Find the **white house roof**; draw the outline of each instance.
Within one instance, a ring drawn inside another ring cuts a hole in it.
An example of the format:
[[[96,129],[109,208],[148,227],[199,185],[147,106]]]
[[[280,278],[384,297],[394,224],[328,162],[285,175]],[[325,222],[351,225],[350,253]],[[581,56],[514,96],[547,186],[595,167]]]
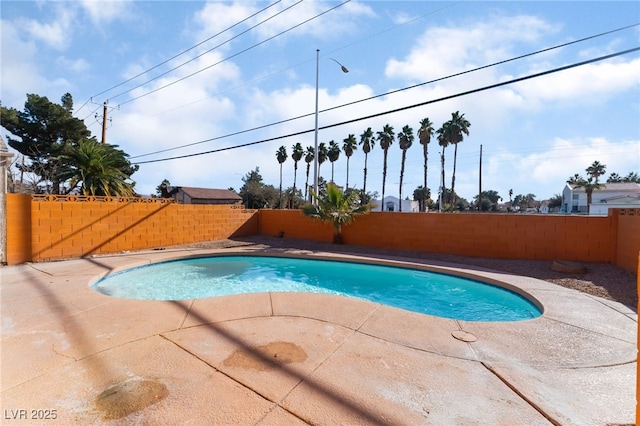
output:
[[[640,184],[631,182],[626,182],[622,183],[610,183],[602,184],[602,187],[597,191],[600,192],[606,191],[613,192],[625,192],[640,193]],[[567,184],[573,191],[578,192],[585,192],[585,189],[582,187],[578,187],[574,184]]]

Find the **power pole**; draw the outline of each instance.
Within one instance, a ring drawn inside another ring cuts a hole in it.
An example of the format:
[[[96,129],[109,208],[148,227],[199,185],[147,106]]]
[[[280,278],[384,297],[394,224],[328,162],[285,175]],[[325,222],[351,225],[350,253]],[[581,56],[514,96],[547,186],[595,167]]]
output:
[[[105,144],[106,142],[106,137],[107,117],[107,107],[108,101],[105,101],[103,105],[103,111],[102,130],[102,143]]]

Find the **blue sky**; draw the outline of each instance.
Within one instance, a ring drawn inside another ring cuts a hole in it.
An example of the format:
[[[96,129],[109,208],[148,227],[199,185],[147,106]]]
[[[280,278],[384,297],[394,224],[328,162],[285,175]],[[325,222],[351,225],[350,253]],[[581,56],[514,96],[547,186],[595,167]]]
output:
[[[108,100],[110,121],[106,141],[118,145],[137,162],[198,153],[245,144],[314,128],[316,49],[320,49],[319,107],[323,110],[433,80],[439,81],[322,113],[318,123],[323,126],[377,114],[619,52],[640,46],[639,26],[452,78],[445,77],[640,22],[639,1],[599,2],[370,1],[326,2],[276,0],[267,2],[133,1],[3,1],[0,5],[2,27],[0,99],[3,105],[22,110],[27,93],[37,93],[57,102],[66,91],[73,95],[76,114],[100,140],[101,127],[94,117]],[[319,131],[319,142],[342,142],[350,133],[358,137],[369,126],[377,133],[388,122],[398,133],[407,123],[416,131],[422,118],[428,117],[438,127],[458,110],[471,122],[470,135],[458,146],[456,192],[470,201],[477,193],[480,150],[482,144],[482,189],[494,189],[507,200],[509,190],[543,199],[561,192],[566,179],[597,160],[621,175],[640,170],[640,56],[639,51],[501,87]],[[148,196],[165,177],[175,185],[240,189],[244,174],[258,166],[266,184],[279,185],[279,167],[274,153],[283,144],[289,152],[296,142],[313,147],[313,132],[302,135],[209,154],[143,164],[134,176],[137,191]],[[409,197],[423,181],[422,147],[416,139],[408,153],[402,194]],[[397,140],[389,151],[386,195],[398,195],[401,154]],[[382,152],[377,145],[368,158],[367,190],[382,193]],[[435,199],[440,181],[439,147],[435,139],[429,146],[428,185]],[[357,150],[349,162],[349,186],[363,187],[364,153]],[[347,178],[344,153],[335,165],[335,181],[343,186]],[[293,184],[293,161],[284,162],[283,186]],[[446,148],[446,180],[449,187],[454,149]],[[298,164],[297,187],[304,185],[305,163]],[[319,173],[329,180],[332,168],[328,162],[322,165]],[[307,114],[311,116],[268,127],[263,126]],[[345,75],[331,57],[350,69]],[[257,126],[263,128],[222,138]]]

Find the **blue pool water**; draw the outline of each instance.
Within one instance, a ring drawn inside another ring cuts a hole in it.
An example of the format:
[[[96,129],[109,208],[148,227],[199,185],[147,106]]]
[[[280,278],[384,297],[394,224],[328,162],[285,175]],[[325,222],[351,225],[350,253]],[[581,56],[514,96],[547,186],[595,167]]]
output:
[[[334,261],[258,256],[224,256],[217,257],[185,259],[154,264],[128,270],[105,277],[91,286],[96,290],[109,296],[132,299],[181,300],[246,293],[269,292],[303,292],[326,293],[358,298],[425,314],[469,321],[514,321],[534,318],[541,315],[540,310],[531,302],[522,296],[503,288],[464,278],[444,274],[404,268]]]

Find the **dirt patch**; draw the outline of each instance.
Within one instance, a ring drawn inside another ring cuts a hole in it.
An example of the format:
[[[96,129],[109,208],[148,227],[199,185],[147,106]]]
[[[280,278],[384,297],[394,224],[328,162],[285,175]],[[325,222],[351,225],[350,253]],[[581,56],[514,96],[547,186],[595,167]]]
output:
[[[97,410],[103,413],[103,419],[107,420],[120,419],[156,403],[168,396],[169,392],[165,385],[156,381],[140,379],[134,379],[118,383],[109,387],[105,390],[95,399],[94,403]]]
[[[270,343],[254,348],[240,348],[233,352],[229,357],[224,360],[223,365],[230,367],[236,367],[261,371],[277,368],[285,364],[304,362],[307,358],[307,354],[302,348],[293,343],[279,341]]]

